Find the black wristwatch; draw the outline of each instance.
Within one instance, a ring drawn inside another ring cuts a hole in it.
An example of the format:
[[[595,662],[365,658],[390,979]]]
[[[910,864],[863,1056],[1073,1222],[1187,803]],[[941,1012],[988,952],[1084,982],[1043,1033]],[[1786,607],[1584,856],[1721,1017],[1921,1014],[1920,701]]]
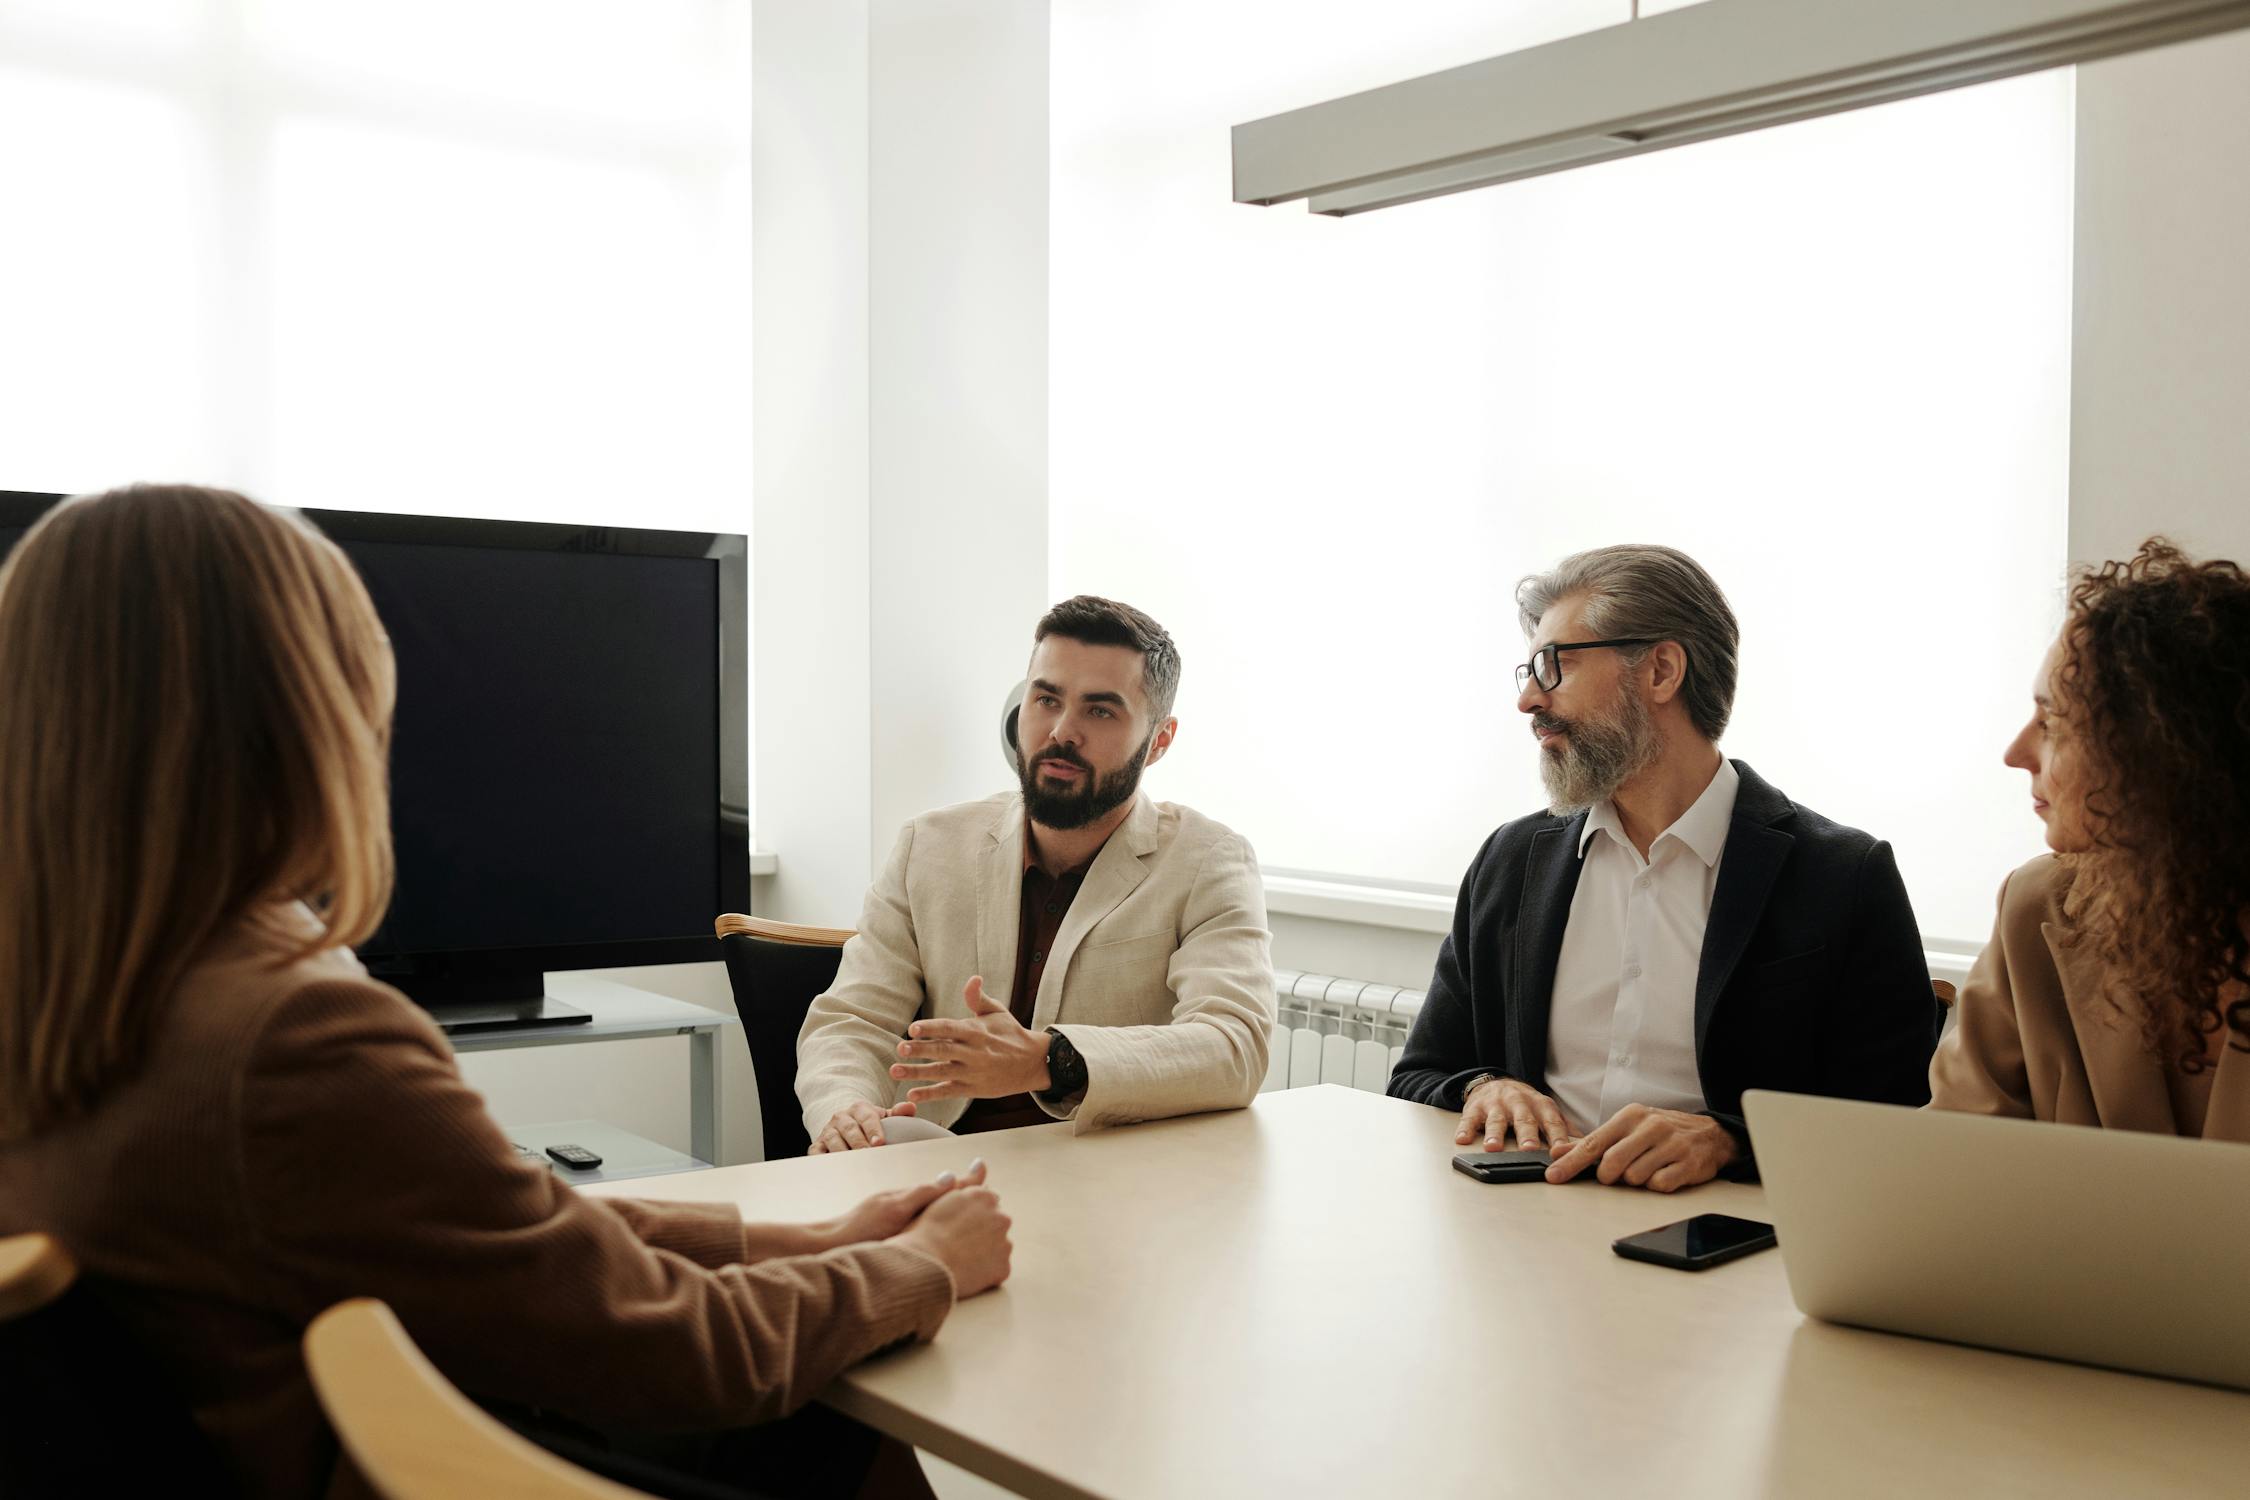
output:
[[[1086,1063],[1066,1035],[1051,1026],[1048,1030],[1049,1041],[1046,1058],[1051,1083],[1041,1096],[1052,1102],[1059,1102],[1084,1092],[1088,1083]]]

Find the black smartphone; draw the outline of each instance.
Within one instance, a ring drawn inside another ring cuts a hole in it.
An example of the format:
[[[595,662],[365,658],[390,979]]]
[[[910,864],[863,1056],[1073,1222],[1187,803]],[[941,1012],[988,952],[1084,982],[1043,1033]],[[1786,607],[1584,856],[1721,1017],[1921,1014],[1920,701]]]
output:
[[[1457,1154],[1453,1159],[1454,1169],[1483,1182],[1513,1182],[1542,1180],[1553,1158],[1545,1151],[1518,1150],[1501,1152],[1468,1152]]]
[[[1775,1246],[1778,1238],[1770,1224],[1719,1214],[1704,1214],[1615,1241],[1612,1247],[1619,1256],[1684,1270],[1698,1271]]]

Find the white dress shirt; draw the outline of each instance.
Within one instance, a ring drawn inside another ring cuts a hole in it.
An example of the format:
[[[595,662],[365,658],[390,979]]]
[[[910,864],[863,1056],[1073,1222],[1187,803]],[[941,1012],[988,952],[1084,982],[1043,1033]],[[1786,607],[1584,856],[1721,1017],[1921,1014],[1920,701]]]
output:
[[[1626,836],[1612,801],[1591,808],[1578,846],[1581,868],[1556,969],[1549,1022],[1546,1076],[1549,1090],[1576,1131],[1591,1131],[1629,1103],[1691,1111],[1705,1108],[1695,1050],[1694,1015],[1697,972],[1717,874],[1737,796],[1740,774],[1725,759],[1697,801],[1654,841],[1645,862]]]

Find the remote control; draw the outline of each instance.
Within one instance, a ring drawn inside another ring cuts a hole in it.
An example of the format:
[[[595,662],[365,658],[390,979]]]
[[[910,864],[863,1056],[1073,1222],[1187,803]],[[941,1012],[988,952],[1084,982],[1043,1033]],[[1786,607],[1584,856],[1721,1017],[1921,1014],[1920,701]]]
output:
[[[582,1146],[563,1144],[546,1147],[546,1154],[572,1170],[590,1170],[601,1165],[604,1158]]]

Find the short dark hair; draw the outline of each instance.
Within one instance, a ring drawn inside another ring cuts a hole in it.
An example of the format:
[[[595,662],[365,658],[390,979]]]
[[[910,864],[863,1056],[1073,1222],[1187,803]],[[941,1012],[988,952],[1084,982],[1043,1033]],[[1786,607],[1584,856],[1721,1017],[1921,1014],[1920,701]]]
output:
[[[1181,657],[1171,637],[1154,618],[1127,604],[1092,595],[1078,595],[1055,605],[1041,618],[1035,630],[1034,646],[1053,635],[1091,645],[1118,646],[1143,654],[1145,693],[1153,721],[1160,722],[1170,715],[1181,674]]]

